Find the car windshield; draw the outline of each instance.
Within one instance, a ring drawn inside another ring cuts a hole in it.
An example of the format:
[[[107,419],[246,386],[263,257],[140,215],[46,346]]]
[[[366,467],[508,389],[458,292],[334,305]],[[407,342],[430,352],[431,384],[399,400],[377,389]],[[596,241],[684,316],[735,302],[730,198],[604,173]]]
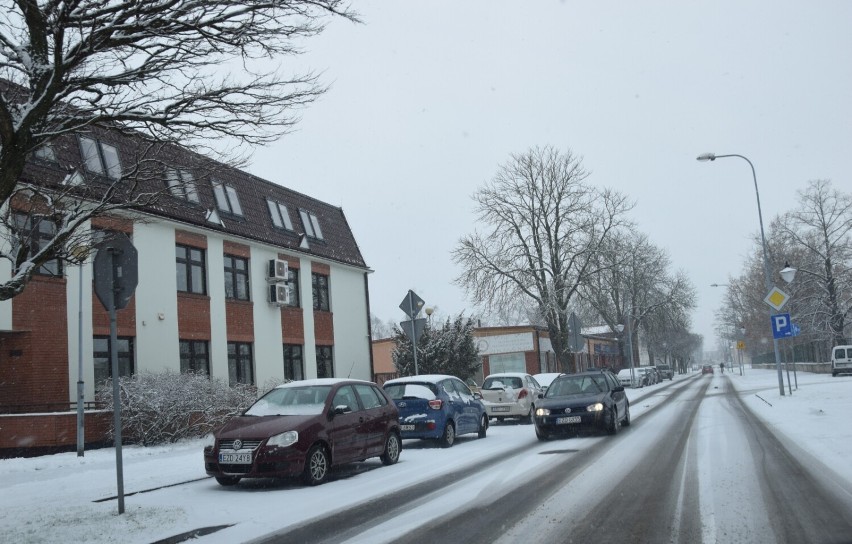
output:
[[[522,388],[522,382],[520,377],[502,376],[488,377],[483,384],[483,389],[493,390],[502,389],[518,389]]]
[[[421,382],[416,383],[397,383],[385,384],[384,389],[393,400],[414,399],[418,399],[433,400],[437,398],[437,387],[435,383]]]
[[[607,387],[603,376],[566,376],[553,382],[545,394],[546,398],[558,397],[576,395],[586,395],[597,394],[606,391]]]
[[[331,390],[331,386],[327,385],[320,386],[290,387],[283,387],[274,389],[261,398],[244,413],[249,416],[301,415],[314,415],[322,413],[327,398]]]

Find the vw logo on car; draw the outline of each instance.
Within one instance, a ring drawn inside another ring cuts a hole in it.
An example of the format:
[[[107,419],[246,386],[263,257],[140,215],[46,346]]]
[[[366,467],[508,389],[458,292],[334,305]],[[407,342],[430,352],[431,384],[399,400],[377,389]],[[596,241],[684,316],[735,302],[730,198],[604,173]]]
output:
[[[568,414],[569,412],[570,414],[572,410],[569,406],[569,408],[565,408],[564,413]]]
[[[239,450],[241,449],[243,444],[241,440],[240,439],[236,439],[233,443],[233,449],[235,450]]]

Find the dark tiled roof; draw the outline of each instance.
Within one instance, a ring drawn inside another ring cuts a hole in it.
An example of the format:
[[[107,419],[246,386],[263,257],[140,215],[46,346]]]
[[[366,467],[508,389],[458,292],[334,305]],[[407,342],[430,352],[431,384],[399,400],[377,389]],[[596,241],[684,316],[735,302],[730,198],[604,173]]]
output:
[[[342,209],[252,175],[233,167],[209,159],[187,149],[176,146],[146,147],[142,139],[123,133],[93,128],[90,134],[116,147],[125,173],[135,164],[141,165],[138,178],[141,190],[164,192],[155,205],[145,209],[147,213],[212,230],[359,267],[367,267]],[[73,168],[85,175],[90,186],[107,181],[85,172],[78,137],[67,134],[52,144],[57,158],[55,163],[33,159],[29,161],[23,177],[28,182],[51,185],[60,183]],[[164,170],[166,166],[190,171],[195,179],[200,203],[196,203],[172,196],[166,189]],[[231,186],[236,190],[243,213],[241,218],[218,209],[211,182],[214,179]],[[323,239],[307,238],[308,248],[300,247],[304,231],[298,210],[305,210],[316,216],[321,227]],[[274,227],[267,205],[267,198],[287,206],[294,231]],[[206,220],[210,210],[215,210],[221,220],[221,224]],[[143,150],[148,150],[144,158],[140,160]]]

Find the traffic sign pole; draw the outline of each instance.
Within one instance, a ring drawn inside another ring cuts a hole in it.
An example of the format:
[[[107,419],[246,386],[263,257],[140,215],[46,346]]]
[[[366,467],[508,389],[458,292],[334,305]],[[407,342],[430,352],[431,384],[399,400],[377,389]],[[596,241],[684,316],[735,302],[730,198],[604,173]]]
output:
[[[122,430],[119,379],[117,324],[116,310],[125,308],[135,291],[138,280],[138,253],[128,237],[122,233],[118,233],[113,238],[98,245],[98,252],[94,260],[94,289],[97,296],[109,313],[110,319],[110,351],[113,397],[114,425],[114,437],[116,456],[116,466],[118,513],[123,514],[125,510],[124,499],[122,445]]]
[[[115,302],[116,292],[120,287],[115,284],[115,277],[113,276],[112,289],[109,289],[108,308],[110,319],[110,352],[113,393],[114,427],[114,436],[116,459],[117,491],[118,503],[118,513],[122,515],[125,511],[123,477],[122,433],[120,398],[117,340],[117,322]],[[116,269],[116,252],[114,247],[108,247],[110,267],[114,272]]]

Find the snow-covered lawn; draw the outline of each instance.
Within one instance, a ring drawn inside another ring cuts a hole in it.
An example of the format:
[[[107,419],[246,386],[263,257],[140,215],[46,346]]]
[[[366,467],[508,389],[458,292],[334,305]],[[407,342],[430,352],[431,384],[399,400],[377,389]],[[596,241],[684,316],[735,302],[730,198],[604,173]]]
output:
[[[191,441],[165,447],[144,448],[131,446],[123,448],[125,513],[118,516],[116,500],[97,501],[116,496],[115,450],[109,449],[87,451],[81,459],[73,452],[41,457],[0,460],[0,534],[5,542],[33,542],[148,543],[202,527],[234,524],[238,526],[203,537],[202,542],[238,543],[396,489],[404,488],[451,470],[477,465],[497,453],[527,447],[532,453],[551,446],[537,442],[531,425],[493,425],[484,441],[472,436],[460,437],[454,448],[442,449],[417,441],[406,441],[399,464],[386,468],[377,459],[347,467],[340,478],[311,489],[294,482],[246,481],[234,488],[222,488],[203,473],[202,441]],[[751,409],[786,440],[834,470],[838,476],[852,483],[852,464],[847,461],[852,448],[852,428],[847,419],[852,410],[852,378],[799,373],[799,388],[790,396],[780,397],[775,371],[746,369],[744,376],[726,374]],[[628,390],[633,418],[639,418],[651,407],[666,400],[669,382],[638,390]],[[582,441],[599,438],[579,438],[573,447],[583,447]],[[530,456],[531,464],[543,456]],[[695,379],[723,379],[719,376]]]

